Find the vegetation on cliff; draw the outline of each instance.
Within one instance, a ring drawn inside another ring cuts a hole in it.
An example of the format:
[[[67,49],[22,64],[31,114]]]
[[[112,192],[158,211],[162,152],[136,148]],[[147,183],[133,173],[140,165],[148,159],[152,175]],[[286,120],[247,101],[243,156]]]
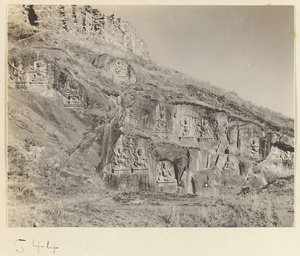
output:
[[[44,226],[213,226],[291,226],[293,217],[293,152],[294,120],[243,100],[236,94],[195,79],[179,72],[158,66],[149,59],[146,44],[128,23],[117,17],[109,16],[87,6],[17,6],[8,7],[8,63],[9,67],[8,88],[8,141],[7,145],[8,173],[9,225],[14,226],[32,226],[34,220]],[[127,220],[138,205],[143,205],[140,210],[144,221],[140,223],[137,213]],[[274,186],[276,191],[269,198],[265,192]],[[283,179],[284,193],[280,189],[278,178]],[[260,205],[259,200],[268,201],[268,207]],[[121,213],[111,216],[112,209]],[[123,200],[130,203],[125,206],[119,203]],[[227,176],[226,170],[235,174]],[[27,218],[18,218],[22,213]],[[26,213],[19,211],[23,206]],[[183,202],[189,200],[187,207]],[[96,213],[97,219],[92,221]],[[275,200],[280,193],[280,199]]]

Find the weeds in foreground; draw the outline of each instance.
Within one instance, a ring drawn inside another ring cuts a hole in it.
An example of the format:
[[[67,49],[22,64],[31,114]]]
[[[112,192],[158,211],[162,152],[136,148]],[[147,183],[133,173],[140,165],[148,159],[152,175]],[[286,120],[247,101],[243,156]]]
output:
[[[62,220],[66,213],[63,205],[61,200],[56,200],[53,206],[48,210],[47,214],[47,218],[50,224],[51,223],[52,225],[56,225]]]

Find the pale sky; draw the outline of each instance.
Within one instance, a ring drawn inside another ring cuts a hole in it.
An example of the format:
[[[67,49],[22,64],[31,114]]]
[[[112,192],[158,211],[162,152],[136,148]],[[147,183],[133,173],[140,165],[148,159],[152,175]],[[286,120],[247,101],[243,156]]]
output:
[[[257,105],[266,107],[290,117],[294,117],[294,10],[292,6],[226,6],[220,7],[214,6],[98,6],[99,10],[107,15],[114,13],[116,17],[126,20],[135,28],[147,44],[150,57],[153,61],[162,66],[183,72],[201,80],[209,81],[213,84],[235,92],[243,99],[251,101]]]

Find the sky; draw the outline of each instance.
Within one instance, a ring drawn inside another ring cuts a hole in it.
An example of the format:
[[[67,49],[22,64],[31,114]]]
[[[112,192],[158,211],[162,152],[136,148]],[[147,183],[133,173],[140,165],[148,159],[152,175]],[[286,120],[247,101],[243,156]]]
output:
[[[103,6],[96,6],[102,12],[107,15],[114,13],[116,17],[126,20],[135,28],[147,44],[150,57],[154,62],[164,67],[171,68],[193,76],[198,79],[208,81],[212,84],[237,93],[241,98],[251,101],[256,105],[263,106],[290,117],[294,117],[294,10],[292,6],[119,6]]]

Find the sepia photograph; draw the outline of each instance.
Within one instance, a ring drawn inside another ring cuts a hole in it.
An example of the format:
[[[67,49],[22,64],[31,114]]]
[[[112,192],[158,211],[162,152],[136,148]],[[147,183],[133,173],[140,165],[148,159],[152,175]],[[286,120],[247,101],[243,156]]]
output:
[[[6,138],[7,228],[87,227],[211,227],[215,228],[268,227],[294,227],[294,193],[295,157],[294,153],[295,103],[295,50],[294,6],[274,5],[266,6],[152,5],[7,5],[6,114]]]

